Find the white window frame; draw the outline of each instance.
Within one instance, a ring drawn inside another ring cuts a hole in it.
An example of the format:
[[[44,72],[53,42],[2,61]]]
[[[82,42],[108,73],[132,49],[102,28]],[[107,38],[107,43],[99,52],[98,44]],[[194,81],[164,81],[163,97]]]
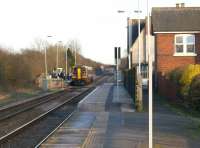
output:
[[[174,38],[174,47],[175,53],[174,51],[174,56],[197,56],[195,48],[195,35],[193,34],[176,34]],[[187,45],[190,45],[188,44],[187,44],[186,40],[188,36],[193,36],[194,38],[194,52],[187,52]],[[176,43],[176,37],[180,37],[179,36],[183,37],[183,52],[176,52],[177,50],[176,49],[176,45],[180,44],[182,43]]]

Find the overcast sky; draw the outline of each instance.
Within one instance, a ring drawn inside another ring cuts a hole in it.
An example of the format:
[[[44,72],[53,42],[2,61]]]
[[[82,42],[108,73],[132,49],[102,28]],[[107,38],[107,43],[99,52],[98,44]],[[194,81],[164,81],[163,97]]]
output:
[[[89,58],[105,63],[114,63],[113,56],[114,46],[121,46],[124,50],[126,47],[126,23],[127,15],[137,19],[137,15],[133,13],[119,14],[118,15],[117,10],[127,10],[131,12],[137,9],[137,0],[0,0],[0,46],[12,48],[15,51],[19,51],[20,48],[30,47],[36,38],[46,39],[47,34],[55,36],[48,41],[54,43],[59,40],[66,42],[71,39],[78,39],[81,45],[83,55]],[[178,2],[184,2],[188,6],[200,6],[200,0],[150,0],[150,6],[174,6]],[[146,0],[140,0],[140,3],[143,15],[146,15]]]

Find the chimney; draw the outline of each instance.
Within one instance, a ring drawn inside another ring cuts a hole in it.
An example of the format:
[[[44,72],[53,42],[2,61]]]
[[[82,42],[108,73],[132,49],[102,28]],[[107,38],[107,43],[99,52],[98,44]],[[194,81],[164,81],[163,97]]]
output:
[[[182,8],[185,7],[185,3],[182,3],[180,4]]]
[[[180,4],[178,3],[176,3],[176,8],[179,8],[180,6]]]

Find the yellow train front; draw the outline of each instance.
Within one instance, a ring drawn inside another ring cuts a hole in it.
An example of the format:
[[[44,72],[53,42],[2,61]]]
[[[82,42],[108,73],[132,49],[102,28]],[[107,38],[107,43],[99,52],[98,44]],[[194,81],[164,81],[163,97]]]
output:
[[[71,85],[75,85],[80,86],[86,85],[92,82],[93,80],[94,79],[90,76],[89,71],[87,67],[82,65],[77,65],[79,66],[75,66],[73,69],[72,80]]]

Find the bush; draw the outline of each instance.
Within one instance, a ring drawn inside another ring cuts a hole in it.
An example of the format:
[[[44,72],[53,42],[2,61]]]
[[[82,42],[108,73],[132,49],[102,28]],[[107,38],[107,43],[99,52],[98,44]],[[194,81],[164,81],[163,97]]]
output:
[[[200,65],[196,64],[197,65],[193,65],[191,64],[187,66],[184,70],[180,80],[180,84],[185,85],[190,85],[190,84],[192,80],[196,75],[200,74]]]
[[[179,86],[179,88],[177,94],[181,96],[179,97],[182,98],[184,102],[184,106],[185,105],[192,108],[192,109],[200,111],[200,65],[196,64],[197,65],[192,65],[192,64],[185,67],[175,69],[169,73],[168,78],[173,82]]]
[[[198,64],[194,65],[191,64],[189,65],[185,68],[179,81],[180,85],[181,85],[181,89],[180,92],[183,97],[187,97],[189,92],[190,86],[191,83],[193,78],[197,75],[200,74],[200,65],[196,65]]]
[[[190,85],[189,95],[190,93],[190,95],[194,100],[199,99],[200,101],[200,74],[196,76],[195,76],[192,81]]]
[[[184,67],[180,67],[182,68],[177,68],[171,71],[168,76],[170,80],[176,84],[179,84],[179,82],[181,78],[182,74],[184,70]]]
[[[194,108],[197,110],[200,110],[200,74],[196,76],[195,76],[192,81],[190,85],[189,92],[189,102],[193,107]]]

